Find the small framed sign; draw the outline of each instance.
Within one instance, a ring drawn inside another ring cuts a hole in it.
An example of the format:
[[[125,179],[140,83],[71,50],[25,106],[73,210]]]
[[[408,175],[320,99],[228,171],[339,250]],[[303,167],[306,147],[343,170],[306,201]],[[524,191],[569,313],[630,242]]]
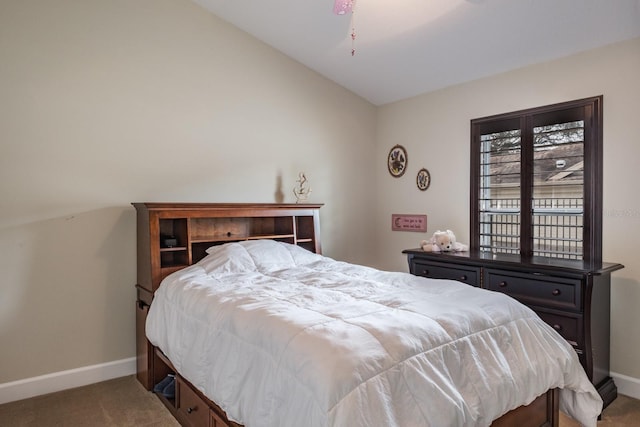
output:
[[[427,232],[427,215],[419,215],[397,214],[392,214],[392,231],[404,231],[423,232]]]

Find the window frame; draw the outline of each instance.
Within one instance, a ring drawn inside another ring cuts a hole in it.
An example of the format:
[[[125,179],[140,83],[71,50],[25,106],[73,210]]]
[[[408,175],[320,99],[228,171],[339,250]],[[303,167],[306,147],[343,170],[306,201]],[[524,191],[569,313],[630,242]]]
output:
[[[534,121],[536,117],[562,116],[565,110],[583,109],[584,131],[583,223],[583,261],[590,263],[602,263],[602,212],[603,176],[602,146],[603,134],[603,116],[602,111],[603,95],[485,117],[471,120],[471,144],[470,205],[470,251],[480,251],[480,198],[482,146],[480,137],[484,134],[503,130],[506,124],[516,124],[521,131],[521,159],[520,170],[521,178],[520,223],[520,257],[532,259],[534,246],[533,213],[532,207],[533,191],[533,135]]]

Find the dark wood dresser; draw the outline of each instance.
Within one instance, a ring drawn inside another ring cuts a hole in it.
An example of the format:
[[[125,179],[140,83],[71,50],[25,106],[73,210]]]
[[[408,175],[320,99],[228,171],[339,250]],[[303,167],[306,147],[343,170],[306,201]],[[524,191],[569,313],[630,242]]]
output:
[[[435,253],[425,252],[420,249],[407,249],[402,252],[407,255],[410,272],[416,275],[439,279],[452,279],[475,286],[507,294],[533,309],[540,317],[557,331],[573,346],[585,371],[603,399],[605,408],[617,397],[617,389],[609,372],[610,324],[610,277],[612,272],[623,268],[622,264],[604,263],[594,266],[581,261],[566,260],[538,257],[526,259],[516,255],[493,254],[481,252],[447,253]]]

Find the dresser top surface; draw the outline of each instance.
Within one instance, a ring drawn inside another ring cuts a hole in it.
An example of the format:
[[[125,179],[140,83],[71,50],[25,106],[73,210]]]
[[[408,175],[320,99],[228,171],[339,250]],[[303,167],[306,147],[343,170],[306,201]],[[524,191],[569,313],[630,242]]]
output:
[[[419,248],[403,250],[403,253],[409,255],[410,259],[414,257],[436,261],[470,265],[513,268],[516,265],[521,268],[542,269],[557,271],[569,271],[582,274],[601,274],[610,273],[625,267],[619,263],[602,262],[597,264],[593,264],[579,260],[572,260],[544,257],[533,257],[527,258],[514,254],[494,254],[486,252],[475,251],[465,252],[426,252]]]

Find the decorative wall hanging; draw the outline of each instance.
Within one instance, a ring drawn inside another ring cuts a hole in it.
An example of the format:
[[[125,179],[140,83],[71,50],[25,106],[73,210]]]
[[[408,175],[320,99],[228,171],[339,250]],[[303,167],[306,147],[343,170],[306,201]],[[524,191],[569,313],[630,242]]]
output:
[[[308,197],[312,190],[307,183],[307,179],[304,172],[300,172],[299,177],[297,181],[298,185],[294,187],[293,192],[296,199],[296,203],[302,202],[306,201]]]
[[[421,168],[418,173],[416,180],[417,186],[421,191],[425,191],[429,188],[431,180],[429,171],[425,168]]]
[[[408,161],[407,153],[404,147],[400,145],[395,145],[390,151],[388,155],[388,169],[390,174],[395,177],[400,177],[405,173]]]
[[[351,12],[351,35],[352,44],[351,55],[354,56],[355,54],[355,40],[356,36],[354,20],[355,12],[355,0],[334,0],[334,5],[333,12],[337,15],[344,15]]]

